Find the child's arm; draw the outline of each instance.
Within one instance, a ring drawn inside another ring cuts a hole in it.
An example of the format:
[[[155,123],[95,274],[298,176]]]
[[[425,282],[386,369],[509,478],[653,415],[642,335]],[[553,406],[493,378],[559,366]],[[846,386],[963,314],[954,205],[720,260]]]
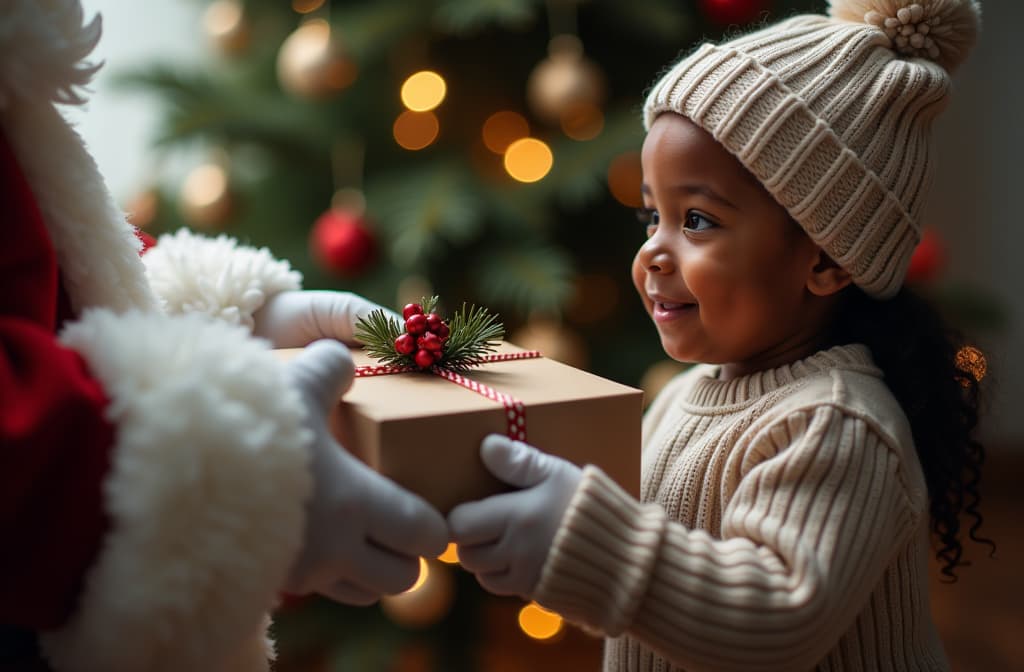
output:
[[[683,666],[789,670],[810,668],[838,641],[865,604],[893,556],[918,528],[923,510],[920,498],[911,496],[901,479],[899,456],[869,424],[829,405],[792,415],[758,434],[744,474],[723,516],[721,540],[668,520],[661,506],[637,502],[598,469],[587,466],[566,508],[559,497],[548,496],[547,517],[537,515],[540,507],[526,506],[531,489],[551,488],[545,479],[532,488],[455,508],[448,521],[453,533],[471,543],[459,555],[485,586],[533,598],[567,618],[613,636],[629,633]],[[563,461],[547,456],[549,474],[560,474]],[[537,585],[528,585],[533,566],[540,567]]]

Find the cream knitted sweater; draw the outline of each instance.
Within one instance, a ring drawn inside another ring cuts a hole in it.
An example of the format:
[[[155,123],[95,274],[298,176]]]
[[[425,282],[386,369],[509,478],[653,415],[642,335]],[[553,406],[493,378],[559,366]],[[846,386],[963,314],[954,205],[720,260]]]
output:
[[[604,670],[948,670],[948,665],[930,615],[927,587],[928,553],[926,488],[905,417],[863,345],[836,347],[787,366],[727,381],[717,380],[713,366],[697,366],[674,380],[653,403],[644,420],[642,503],[635,500],[595,467],[588,467],[559,530],[534,597],[573,621],[615,638],[606,640]]]

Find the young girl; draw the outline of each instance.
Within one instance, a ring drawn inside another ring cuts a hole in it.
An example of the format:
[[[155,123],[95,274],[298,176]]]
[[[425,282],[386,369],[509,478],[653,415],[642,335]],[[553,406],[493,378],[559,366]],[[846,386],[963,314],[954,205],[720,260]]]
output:
[[[448,520],[463,565],[490,591],[530,598],[606,636],[605,670],[943,670],[949,667],[928,609],[929,530],[937,541],[940,566],[949,577],[961,562],[960,514],[970,516],[975,542],[982,447],[970,437],[977,418],[977,379],[954,364],[958,345],[932,310],[900,285],[919,236],[931,122],[947,101],[951,70],[973,43],[980,14],[971,0],[832,0],[830,16],[798,16],[719,46],[705,45],[673,67],[651,91],[644,108],[647,133],[642,154],[648,237],[633,261],[633,279],[668,355],[682,362],[703,362],[677,378],[655,399],[644,420],[641,501],[637,502],[594,466],[579,468],[520,443],[496,436],[485,439],[480,453],[491,472],[522,490],[458,506]]]

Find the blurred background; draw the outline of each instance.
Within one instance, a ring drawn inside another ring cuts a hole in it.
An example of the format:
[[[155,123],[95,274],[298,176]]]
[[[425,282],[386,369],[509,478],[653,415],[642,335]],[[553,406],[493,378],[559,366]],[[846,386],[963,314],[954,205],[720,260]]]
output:
[[[226,233],[287,259],[304,274],[306,288],[348,289],[393,307],[437,293],[447,313],[464,301],[486,306],[503,320],[510,341],[653,394],[681,367],[666,359],[629,281],[629,263],[644,234],[633,212],[639,205],[640,105],[660,70],[697,44],[799,11],[824,11],[825,0],[366,0],[82,0],[88,14],[102,13],[105,33],[96,54],[106,62],[86,108],[66,110],[91,148],[114,194],[136,225],[154,236],[183,226],[211,234]],[[1014,523],[1024,511],[1018,485],[1024,474],[1024,415],[1016,410],[1024,393],[1023,274],[1016,255],[1024,246],[1018,199],[1024,106],[1019,78],[1008,67],[1019,58],[1009,31],[1022,24],[1023,5],[1007,0],[988,0],[981,42],[956,77],[953,101],[936,128],[936,176],[925,234],[907,280],[932,297],[984,353],[991,404],[983,433],[991,454],[983,485],[984,530],[1000,544],[996,557],[968,547],[973,565],[955,585],[934,583],[934,610],[956,670],[1024,669],[1024,609],[1014,599],[1024,587],[1015,570],[1024,556]],[[600,668],[600,642],[533,605],[486,596],[448,554],[425,562],[420,586],[369,609],[349,609],[312,598],[284,604],[277,621],[281,670],[552,670]]]

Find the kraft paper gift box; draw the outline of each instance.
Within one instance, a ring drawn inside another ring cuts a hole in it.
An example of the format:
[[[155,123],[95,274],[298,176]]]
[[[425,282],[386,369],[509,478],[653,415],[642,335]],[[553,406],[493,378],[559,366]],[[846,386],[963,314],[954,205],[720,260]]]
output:
[[[460,502],[477,499],[509,489],[488,473],[479,457],[479,443],[488,433],[508,433],[507,412],[503,404],[430,372],[413,372],[357,377],[331,417],[332,430],[343,446],[381,474],[420,495],[445,514]],[[589,463],[597,465],[635,497],[639,494],[642,391],[542,357],[486,363],[463,373],[465,377],[520,400],[525,406],[526,442],[582,466]],[[379,364],[359,349],[351,351],[357,366],[375,366]],[[521,348],[502,342],[497,353],[524,352]],[[277,350],[281,357],[291,357],[297,350]]]

